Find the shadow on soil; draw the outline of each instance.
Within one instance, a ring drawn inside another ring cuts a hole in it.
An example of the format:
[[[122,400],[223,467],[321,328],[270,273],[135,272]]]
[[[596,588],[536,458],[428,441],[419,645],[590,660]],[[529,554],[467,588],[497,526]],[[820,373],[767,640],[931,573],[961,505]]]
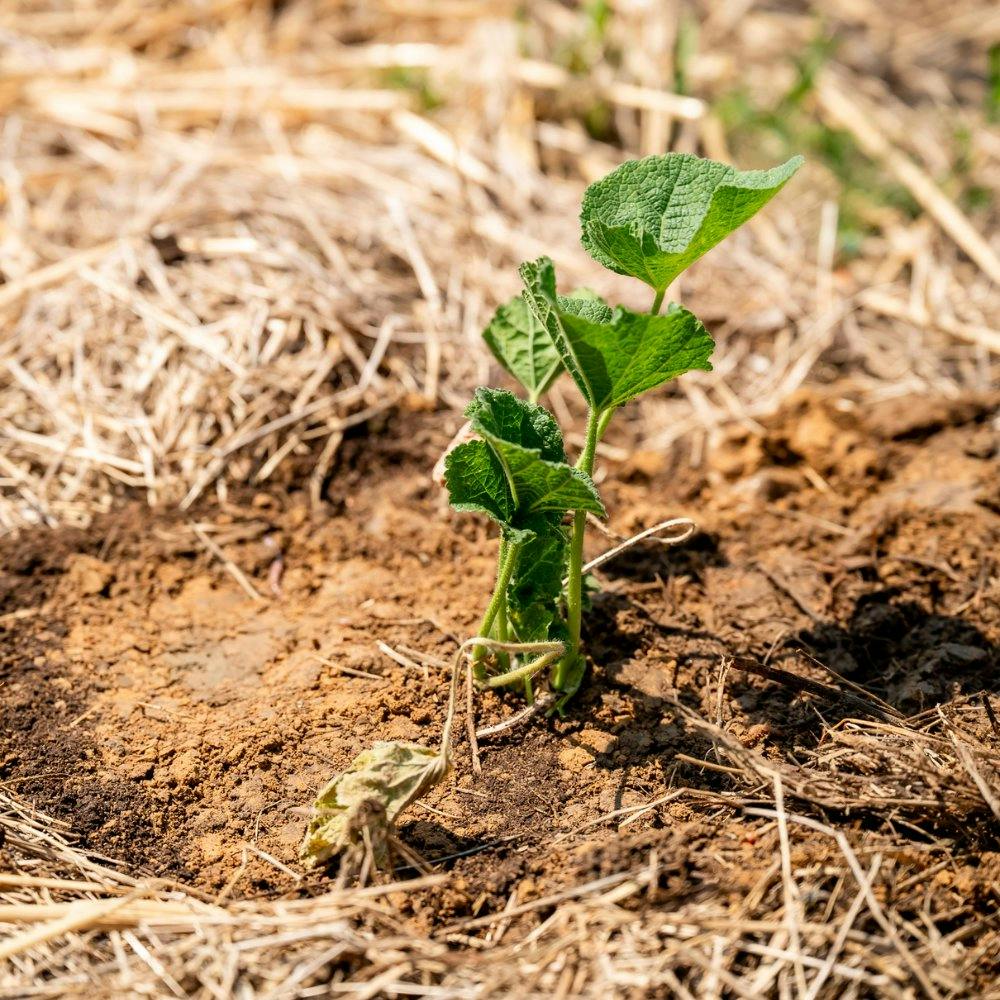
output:
[[[677,762],[677,753],[704,759],[711,749],[709,740],[692,734],[674,717],[671,696],[705,715],[705,690],[716,683],[721,655],[758,663],[766,659],[781,677],[763,678],[733,668],[725,684],[726,700],[735,702],[745,730],[754,726],[766,727],[769,742],[789,750],[818,744],[825,728],[845,718],[865,716],[864,692],[871,693],[869,717],[879,717],[878,698],[908,718],[960,697],[1000,691],[1000,650],[978,628],[958,616],[929,612],[889,588],[866,595],[858,601],[845,626],[825,621],[787,637],[778,650],[736,648],[708,631],[659,624],[624,594],[601,593],[595,600],[591,646],[601,667],[599,681],[586,693],[575,714],[582,722],[593,717],[595,708],[613,692],[627,707],[633,721],[621,735],[596,758],[596,767],[623,772],[615,807],[621,807],[629,765],[658,760],[667,785],[678,765],[685,768],[684,779],[712,791],[732,787],[726,775]],[[656,639],[681,637],[687,650],[681,657],[671,653],[669,673],[662,679],[669,689],[661,697],[642,689],[625,675],[635,676],[634,657],[649,649],[649,670],[662,670],[666,657],[656,652]],[[864,689],[855,696],[833,673]],[[811,690],[795,681],[803,678],[815,680],[817,687]],[[637,731],[649,734],[645,744],[634,736]]]
[[[686,576],[694,582],[700,582],[705,567],[724,567],[730,565],[720,546],[718,537],[710,532],[698,531],[683,546],[676,548],[656,545],[651,542],[627,549],[602,567],[602,572],[612,571],[615,578],[641,583],[666,579],[672,576]]]
[[[799,634],[796,642],[825,666],[883,699],[905,715],[918,713],[955,697],[1000,689],[998,650],[975,626],[957,616],[929,613],[912,601],[894,602],[895,592],[887,590],[864,596],[857,604],[846,627],[825,623]]]

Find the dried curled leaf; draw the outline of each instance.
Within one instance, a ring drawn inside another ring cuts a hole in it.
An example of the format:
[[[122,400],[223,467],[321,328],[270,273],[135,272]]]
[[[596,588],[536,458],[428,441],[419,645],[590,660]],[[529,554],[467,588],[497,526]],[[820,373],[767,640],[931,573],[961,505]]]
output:
[[[448,768],[446,755],[409,742],[376,742],[372,748],[359,754],[344,772],[330,782],[320,791],[314,804],[314,811],[300,849],[300,857],[307,866],[316,867],[345,852],[371,849],[375,864],[383,868],[388,862],[388,847],[395,822],[402,811],[446,775]]]

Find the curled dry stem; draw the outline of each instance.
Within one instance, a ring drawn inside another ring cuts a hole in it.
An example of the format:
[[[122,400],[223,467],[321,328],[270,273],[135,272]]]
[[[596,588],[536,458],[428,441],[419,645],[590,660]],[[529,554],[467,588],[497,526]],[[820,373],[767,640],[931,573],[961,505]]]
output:
[[[543,654],[536,659],[504,673],[490,676],[484,681],[479,683],[481,687],[491,689],[505,686],[515,681],[530,679],[565,653],[566,645],[561,642],[544,642],[542,643],[502,644],[511,647],[519,647],[522,652]],[[505,652],[513,652],[513,649],[504,649]]]
[[[604,564],[640,542],[658,535],[663,531],[673,528],[681,529],[677,534],[666,537],[655,537],[656,541],[665,546],[673,546],[687,541],[698,530],[695,522],[689,518],[681,517],[663,521],[634,535],[603,553],[583,566],[583,572],[588,573]]]
[[[496,724],[482,728],[476,729],[476,737],[480,740],[500,735],[528,722],[535,715],[544,714],[556,699],[552,694],[546,692],[538,697],[530,704],[512,716]]]

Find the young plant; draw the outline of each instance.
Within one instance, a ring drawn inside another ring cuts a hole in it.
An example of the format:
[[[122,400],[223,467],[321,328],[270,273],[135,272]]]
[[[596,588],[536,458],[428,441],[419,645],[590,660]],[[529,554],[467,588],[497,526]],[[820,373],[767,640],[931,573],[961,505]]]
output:
[[[588,290],[559,296],[553,262],[545,257],[521,265],[523,295],[501,306],[482,335],[499,363],[526,389],[527,402],[504,390],[478,389],[466,412],[477,439],[457,446],[446,458],[445,479],[455,509],[485,514],[500,526],[496,584],[478,634],[521,643],[560,642],[566,647],[552,674],[551,685],[564,703],[579,687],[585,671],[580,632],[584,602],[583,546],[587,513],[603,516],[605,510],[591,479],[597,446],[618,408],[690,370],[711,370],[712,339],[694,314],[673,302],[661,313],[667,287],[690,265],[756,213],[782,188],[802,163],[800,156],[768,171],[743,171],[691,155],[674,153],[627,162],[586,189],[581,210],[582,243],[593,258],[611,270],[644,281],[654,292],[649,313],[637,313],[620,306],[613,308]],[[584,446],[574,465],[568,464],[558,423],[537,402],[563,372],[568,372],[584,400],[588,413]],[[475,674],[481,685],[495,687],[522,681],[531,699],[531,678],[553,660],[547,656],[517,666],[479,646],[474,651]]]
[[[583,542],[587,514],[606,514],[591,477],[598,443],[619,407],[689,370],[709,370],[714,343],[696,316],[675,304],[660,312],[667,287],[683,270],[764,206],[799,168],[800,157],[770,171],[743,171],[688,155],[670,154],[626,163],[586,190],[581,215],[584,246],[596,260],[618,273],[639,278],[654,290],[649,314],[611,307],[586,289],[559,296],[553,264],[547,257],[520,266],[524,294],[499,308],[483,337],[504,368],[526,389],[528,401],[504,390],[479,388],[465,411],[475,438],[455,446],[445,458],[445,480],[455,509],[483,514],[497,523],[500,536],[495,587],[476,637],[461,644],[452,664],[448,709],[438,750],[404,742],[382,742],[361,754],[319,792],[300,852],[304,862],[312,867],[344,855],[363,873],[388,866],[393,850],[420,867],[422,863],[395,835],[399,815],[448,774],[459,665],[471,647],[475,677],[486,688],[522,682],[531,701],[533,676],[555,664],[551,683],[561,706],[580,686],[586,666],[580,643],[584,592]],[[559,424],[537,401],[563,372],[568,372],[587,405],[585,445],[575,464],[568,463]]]
[[[446,456],[445,477],[452,504],[457,510],[482,513],[499,524],[500,536],[496,582],[478,634],[523,643],[562,639],[563,631],[559,605],[568,541],[562,522],[569,510],[602,515],[606,512],[588,473],[567,463],[562,435],[554,417],[539,405],[519,399],[508,391],[478,388],[465,413],[478,439],[458,445]],[[475,674],[481,682],[493,687],[523,679],[530,698],[530,678],[538,668],[537,664],[488,678],[483,648],[475,649]],[[501,655],[494,665],[507,666]]]

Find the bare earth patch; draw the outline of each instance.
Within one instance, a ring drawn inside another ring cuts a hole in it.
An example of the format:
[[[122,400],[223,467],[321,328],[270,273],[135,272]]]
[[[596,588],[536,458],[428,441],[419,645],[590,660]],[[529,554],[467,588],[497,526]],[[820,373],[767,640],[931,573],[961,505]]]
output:
[[[997,789],[1000,736],[994,719],[1000,618],[991,560],[1000,537],[997,509],[995,399],[968,399],[915,426],[890,406],[860,414],[818,394],[803,394],[757,434],[736,434],[707,470],[609,465],[616,531],[625,535],[672,512],[695,517],[702,532],[678,550],[647,543],[606,564],[589,629],[594,681],[564,719],[533,721],[482,745],[483,774],[473,775],[464,736],[458,739],[456,774],[406,815],[401,836],[446,877],[390,896],[400,931],[459,948],[444,964],[473,962],[463,949],[504,929],[507,941],[543,945],[563,922],[560,894],[612,893],[618,935],[682,918],[692,934],[721,934],[745,970],[788,948],[793,918],[806,955],[823,956],[850,909],[837,975],[889,994],[920,972],[941,995],[982,995],[999,971]],[[447,692],[442,662],[474,626],[492,562],[483,527],[449,512],[425,471],[448,436],[447,420],[405,414],[364,448],[365,466],[333,471],[328,510],[311,514],[299,492],[250,494],[204,524],[134,506],[83,531],[40,532],[6,548],[0,581],[3,691],[0,774],[6,788],[73,831],[77,849],[107,858],[110,869],[177,882],[205,900],[295,900],[330,892],[336,872],[302,877],[296,860],[306,806],[323,783],[375,739],[436,740]],[[198,539],[196,522],[261,596],[254,601]],[[516,711],[518,699],[488,696],[476,705],[480,725]],[[652,953],[682,977],[690,954],[668,961],[669,951]],[[830,455],[826,427],[832,422],[847,453]],[[860,895],[852,864],[871,878],[871,899]],[[412,443],[405,453],[397,445],[404,422]],[[386,916],[355,914],[360,927]]]

